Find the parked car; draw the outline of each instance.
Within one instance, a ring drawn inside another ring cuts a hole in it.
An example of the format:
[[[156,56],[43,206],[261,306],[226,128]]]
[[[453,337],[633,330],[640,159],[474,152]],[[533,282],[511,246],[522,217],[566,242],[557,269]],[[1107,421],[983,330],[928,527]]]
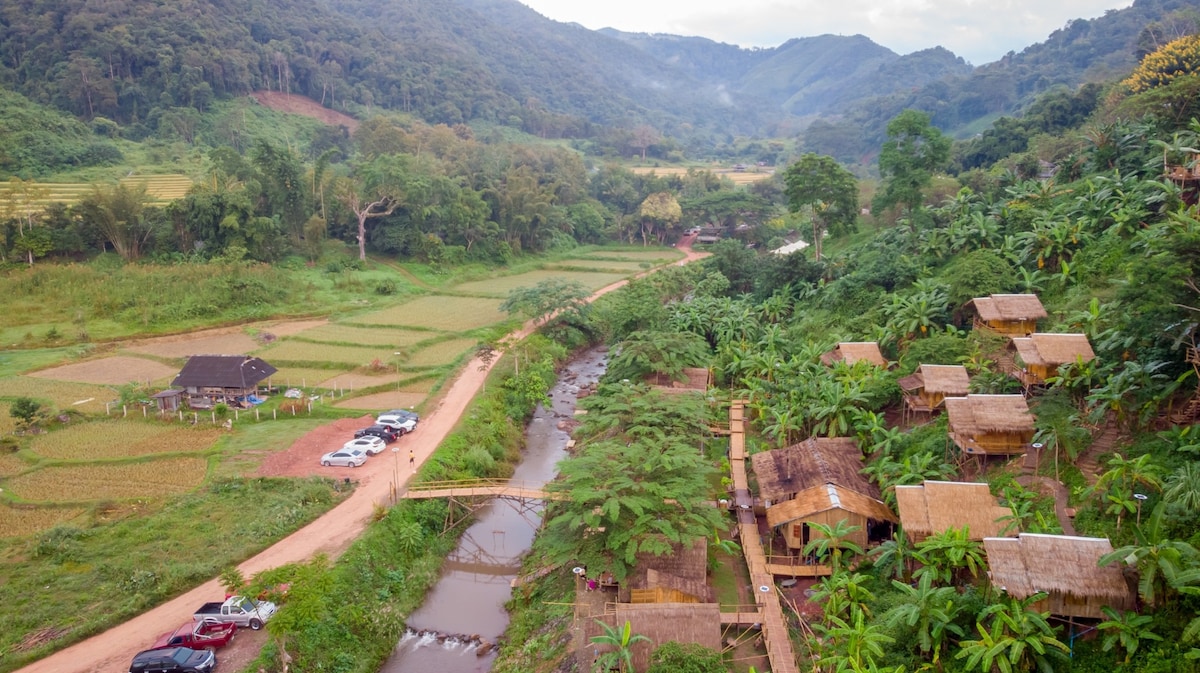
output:
[[[398,416],[405,419],[410,417],[418,422],[420,418],[418,413],[409,409],[394,409],[392,410],[388,410],[380,413],[379,416]]]
[[[403,435],[413,431],[417,424],[416,418],[403,418],[399,416],[391,415],[381,415],[376,420],[376,424],[386,426],[395,430],[398,435]]]
[[[209,673],[216,667],[216,654],[210,650],[195,650],[184,647],[174,648],[149,650],[138,653],[130,664],[129,673]]]
[[[367,436],[376,436],[388,443],[395,441],[400,434],[394,429],[384,425],[376,424],[356,431],[355,430],[354,437],[359,438]]]
[[[369,455],[376,455],[384,450],[386,443],[382,438],[375,436],[365,436],[359,438],[353,439],[343,445],[343,450],[353,450],[357,449],[362,451]]]
[[[221,602],[206,602],[194,613],[193,617],[196,622],[213,621],[220,623],[232,623],[243,627],[247,626],[254,630],[259,630],[277,610],[277,606],[273,603],[268,601],[256,601],[246,596],[232,596]]]
[[[222,623],[213,619],[206,619],[199,622],[189,622],[182,625],[174,631],[163,634],[158,638],[150,649],[166,649],[176,647],[184,647],[194,650],[214,649],[222,647],[232,641],[236,633],[237,625],[233,623]]]
[[[365,452],[359,449],[342,449],[337,451],[327,453],[322,456],[320,460],[320,465],[327,466],[357,467],[365,463],[367,456]]]

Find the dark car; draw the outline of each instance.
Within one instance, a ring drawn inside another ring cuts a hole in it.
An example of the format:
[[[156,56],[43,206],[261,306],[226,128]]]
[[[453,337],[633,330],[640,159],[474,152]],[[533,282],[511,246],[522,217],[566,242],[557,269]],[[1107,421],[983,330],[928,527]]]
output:
[[[358,438],[366,436],[374,436],[379,437],[386,442],[390,443],[396,440],[399,435],[396,430],[387,426],[377,424],[359,430],[354,433],[354,437]]]
[[[210,650],[194,650],[182,647],[165,649],[149,650],[137,654],[129,667],[129,673],[209,673],[216,667],[216,655]]]

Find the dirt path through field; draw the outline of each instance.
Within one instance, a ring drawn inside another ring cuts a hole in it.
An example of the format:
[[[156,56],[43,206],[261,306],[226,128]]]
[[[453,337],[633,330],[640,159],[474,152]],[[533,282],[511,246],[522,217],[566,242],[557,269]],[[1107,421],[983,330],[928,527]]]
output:
[[[336,559],[368,525],[376,505],[389,503],[393,468],[397,459],[382,454],[356,469],[338,468],[338,472],[359,480],[353,495],[315,521],[241,564],[241,571],[248,576],[284,564],[304,561],[320,553]],[[214,579],[127,622],[24,667],[17,673],[120,673],[128,670],[128,663],[137,652],[150,644],[157,635],[189,620],[196,607],[207,601],[219,599],[224,591]],[[418,430],[395,443],[404,459],[412,449],[419,465],[427,460],[455,425],[484,382],[491,367],[474,358],[462,370],[434,410],[422,418]],[[706,256],[681,243],[680,249],[686,256],[673,264],[683,265]],[[240,670],[255,653],[249,652],[240,667],[235,661],[227,661],[220,667],[228,673]],[[400,460],[401,489],[405,487],[413,472],[404,460]],[[589,302],[628,283],[623,280],[600,289],[590,297]],[[533,326],[528,324],[507,340],[513,343],[532,333]],[[320,469],[314,461],[312,465],[314,472]],[[319,427],[314,433],[327,432]]]

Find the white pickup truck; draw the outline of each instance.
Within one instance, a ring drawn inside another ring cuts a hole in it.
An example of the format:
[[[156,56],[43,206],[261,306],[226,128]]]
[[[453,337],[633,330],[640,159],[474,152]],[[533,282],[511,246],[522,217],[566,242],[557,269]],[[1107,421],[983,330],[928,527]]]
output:
[[[259,630],[278,609],[274,603],[267,601],[258,601],[242,596],[231,596],[223,602],[209,602],[202,605],[193,616],[198,623],[207,620],[223,623],[233,623],[241,627],[248,627],[254,630]]]

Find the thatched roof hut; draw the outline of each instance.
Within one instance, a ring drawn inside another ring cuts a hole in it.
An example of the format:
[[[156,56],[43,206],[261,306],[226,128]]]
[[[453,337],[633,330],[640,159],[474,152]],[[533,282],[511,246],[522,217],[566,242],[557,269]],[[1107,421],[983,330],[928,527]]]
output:
[[[985,538],[983,542],[989,566],[989,575],[994,586],[1017,598],[1026,598],[1038,592],[1046,592],[1050,596],[1037,607],[1054,615],[1097,619],[1105,617],[1100,608],[1106,605],[1119,610],[1134,609],[1134,596],[1118,565],[1098,566],[1098,559],[1114,550],[1108,539],[1022,533],[1016,538]]]
[[[642,671],[648,669],[650,656],[654,649],[667,642],[692,643],[720,652],[722,647],[720,605],[716,603],[698,604],[677,604],[671,603],[649,604],[629,604],[617,603],[615,615],[604,619],[615,628],[622,628],[627,620],[630,624],[632,633],[646,636],[650,641],[641,641],[630,647],[635,670]],[[604,652],[603,648],[589,643],[586,647],[586,658],[580,660],[586,663],[591,660],[594,651]],[[590,627],[596,631],[588,634],[588,640],[601,631],[593,622]]]
[[[862,454],[856,442],[848,438],[819,438],[810,438],[789,447],[758,453],[751,456],[751,466],[757,478],[760,497],[776,503],[792,499],[801,491],[826,484],[834,484],[876,499],[880,496],[878,487],[859,473],[862,468]]]
[[[711,590],[707,584],[707,540],[698,539],[689,545],[675,545],[673,553],[659,556],[647,553],[638,554],[629,574],[619,588],[619,601],[626,602],[707,602],[712,600]]]
[[[1002,519],[1012,516],[1012,509],[1000,505],[990,492],[988,484],[980,483],[926,481],[920,485],[908,485],[896,486],[895,493],[901,526],[910,540],[916,543],[935,533],[966,527],[970,539],[978,541],[988,537],[998,537],[1003,534],[1006,523]]]
[[[801,491],[794,499],[775,504],[765,511],[770,528],[784,526],[783,537],[789,549],[801,549],[812,539],[820,536],[818,531],[809,529],[808,524],[818,523],[831,526],[840,521],[857,528],[846,539],[864,548],[868,545],[870,522],[897,522],[897,518],[885,504],[877,499],[834,484],[825,484]]]
[[[654,374],[649,377],[648,383],[655,388],[667,393],[688,392],[706,392],[711,380],[710,372],[707,368],[699,367],[691,367],[682,369],[683,381],[675,380],[668,376],[661,374]]]
[[[887,361],[882,354],[877,342],[841,342],[834,349],[821,355],[821,361],[826,365],[831,365],[836,362],[842,361],[850,365],[862,360],[881,367],[887,367]]]
[[[1032,294],[993,294],[987,297],[974,298],[966,304],[965,309],[974,310],[976,317],[975,326],[990,329],[1001,334],[1023,336],[1036,331],[1036,321],[1048,316],[1038,297]]]
[[[965,367],[958,365],[940,365],[922,364],[912,375],[899,379],[898,383],[904,396],[907,411],[928,413],[941,407],[946,397],[966,396],[969,392],[970,377]]]
[[[1024,452],[1034,433],[1034,418],[1023,395],[972,395],[964,397],[946,398],[945,403],[948,418],[950,439],[965,453],[978,455],[985,454],[1008,455]]]
[[[1055,375],[1059,366],[1079,360],[1086,362],[1096,358],[1086,334],[1076,334],[1034,333],[1026,337],[1016,337],[1011,340],[1010,348],[1015,350],[1019,359],[1018,368],[1013,372],[1026,386],[1043,384],[1047,378]]]

